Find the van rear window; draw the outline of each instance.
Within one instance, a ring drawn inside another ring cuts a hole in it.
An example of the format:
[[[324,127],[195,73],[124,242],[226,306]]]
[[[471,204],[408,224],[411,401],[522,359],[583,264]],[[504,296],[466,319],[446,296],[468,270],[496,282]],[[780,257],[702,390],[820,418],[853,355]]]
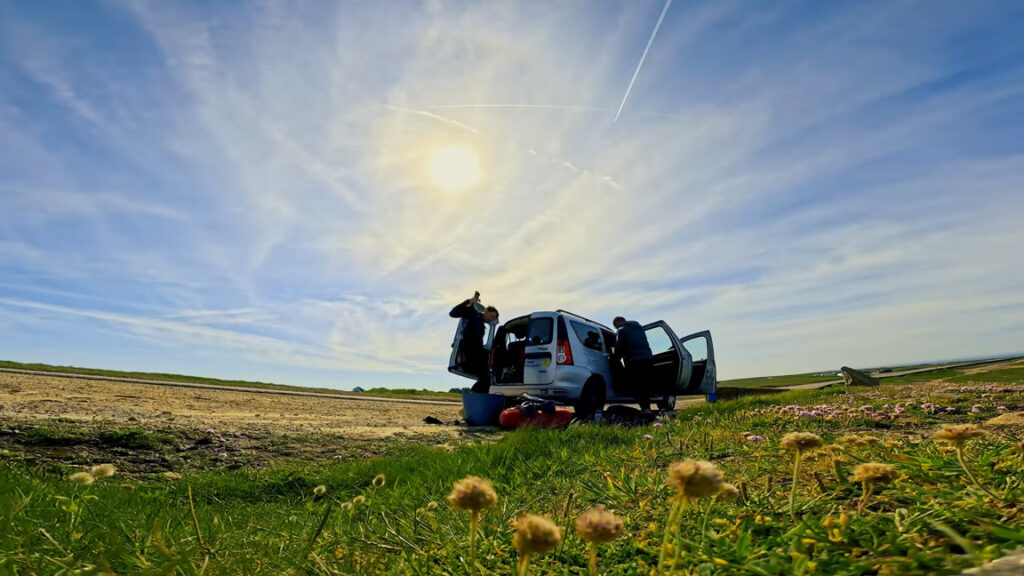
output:
[[[553,325],[553,319],[549,317],[540,317],[536,318],[531,318],[527,338],[527,345],[539,345],[548,344],[552,341]]]

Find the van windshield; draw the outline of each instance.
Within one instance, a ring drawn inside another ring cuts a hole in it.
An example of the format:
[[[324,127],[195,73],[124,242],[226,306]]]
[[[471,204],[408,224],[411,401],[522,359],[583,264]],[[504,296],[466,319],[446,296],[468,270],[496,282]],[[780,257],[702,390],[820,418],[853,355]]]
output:
[[[527,345],[541,345],[548,344],[552,341],[553,325],[553,319],[549,317],[538,317],[536,318],[531,318],[528,331],[527,340]]]

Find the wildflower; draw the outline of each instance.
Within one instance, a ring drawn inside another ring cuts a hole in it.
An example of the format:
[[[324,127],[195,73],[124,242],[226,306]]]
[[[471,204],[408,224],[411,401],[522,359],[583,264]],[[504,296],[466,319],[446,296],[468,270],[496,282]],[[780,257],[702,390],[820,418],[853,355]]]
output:
[[[357,495],[352,501],[352,505],[360,505],[364,504],[366,500],[365,496],[361,495]]]
[[[1005,406],[998,406],[996,409],[997,411],[1002,412],[1004,413],[1009,411],[1009,409]]]
[[[326,486],[324,485],[317,485],[313,490],[314,497],[320,497],[324,495],[326,491]]]
[[[91,472],[96,479],[103,479],[111,477],[116,474],[116,467],[111,464],[102,464],[91,467]]]
[[[448,497],[449,502],[457,509],[470,510],[469,536],[470,564],[475,567],[475,543],[480,511],[492,507],[497,501],[497,495],[490,481],[474,476],[468,476],[454,483],[452,491]]]
[[[644,440],[649,440],[653,439],[653,436],[649,434],[642,435]]]
[[[575,527],[577,532],[583,540],[590,542],[605,543],[610,542],[620,536],[623,528],[623,521],[612,513],[607,511],[604,506],[597,506],[581,514],[575,521]]]
[[[96,478],[91,474],[87,472],[77,472],[69,475],[67,479],[71,482],[78,485],[87,486],[93,484]]]
[[[862,483],[863,495],[858,507],[858,511],[862,512],[868,501],[872,492],[874,485],[878,483],[889,483],[897,477],[897,473],[891,465],[882,463],[865,463],[854,466],[854,473],[850,478],[850,482],[858,482]]]
[[[664,536],[658,563],[658,568],[661,572],[670,548],[670,536],[676,528],[677,522],[684,505],[697,499],[716,495],[721,489],[723,482],[723,474],[711,463],[706,461],[687,460],[670,464],[668,468],[668,484],[676,489],[676,496],[667,520]],[[672,555],[674,563],[675,554],[673,550]]]
[[[171,471],[167,471],[162,473],[163,477],[168,480],[176,480],[181,478],[181,474]]]
[[[531,556],[545,553],[551,551],[561,542],[562,534],[561,528],[548,519],[542,516],[526,514],[516,519],[513,525],[515,532],[513,539],[513,545],[520,554],[519,565],[519,576],[525,576],[528,572],[528,563]]]
[[[612,513],[605,510],[604,506],[597,506],[581,514],[575,521],[575,527],[578,534],[583,540],[587,541],[590,557],[590,570],[591,576],[597,576],[597,544],[611,542],[621,535],[623,528],[623,521]]]
[[[432,511],[437,509],[438,505],[436,501],[432,501],[428,503],[426,507],[428,511]]]
[[[497,501],[497,495],[490,481],[474,476],[469,476],[456,482],[451,493],[448,497],[449,502],[457,509],[478,511],[492,507]]]
[[[984,436],[985,432],[970,424],[945,427],[932,434],[933,439],[950,444],[955,450],[958,462],[971,482],[977,487],[996,499],[999,499],[993,492],[980,483],[972,473],[967,465],[964,455],[964,450],[966,443],[970,440]]]
[[[798,483],[799,473],[802,456],[804,452],[813,450],[821,446],[823,442],[819,436],[809,433],[794,432],[785,435],[781,441],[782,446],[794,451],[794,462],[792,484],[790,496],[790,509],[791,517],[795,520],[795,499]]]
[[[967,441],[985,436],[985,432],[977,428],[977,426],[968,424],[945,427],[933,433],[933,439],[945,442],[958,447],[963,446]]]
[[[373,488],[379,488],[384,486],[386,482],[386,476],[382,473],[375,476],[372,482]]]
[[[767,441],[763,436],[751,434],[745,437],[746,440],[753,443],[763,443]]]
[[[346,501],[346,502],[341,503],[340,507],[343,511],[347,512],[351,512],[353,508],[353,503],[351,502]]]
[[[668,469],[668,484],[677,489],[677,496],[684,500],[692,500],[715,495],[720,489],[723,481],[723,475],[714,465],[707,461],[685,460],[687,461],[671,463]]]
[[[738,499],[740,496],[740,490],[734,485],[730,483],[723,483],[720,490],[715,496],[716,500],[727,501],[732,501]]]
[[[842,443],[853,446],[865,446],[877,444],[879,441],[878,439],[870,436],[855,434],[849,434],[839,438]]]
[[[663,428],[663,424],[661,423],[654,423],[652,428],[659,429]]]
[[[784,436],[781,441],[781,446],[797,452],[809,451],[820,447],[823,443],[821,437],[814,434],[808,433],[794,432]]]
[[[885,483],[890,482],[896,478],[897,474],[892,465],[881,463],[865,463],[854,466],[853,474],[850,478],[851,482]]]

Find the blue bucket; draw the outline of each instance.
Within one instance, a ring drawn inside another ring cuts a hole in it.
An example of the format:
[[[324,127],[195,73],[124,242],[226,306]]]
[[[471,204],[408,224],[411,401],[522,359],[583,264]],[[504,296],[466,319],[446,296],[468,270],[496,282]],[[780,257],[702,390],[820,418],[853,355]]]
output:
[[[501,395],[474,393],[467,389],[462,389],[462,399],[465,418],[470,425],[479,426],[485,426],[498,424],[500,414],[504,408],[506,397]]]

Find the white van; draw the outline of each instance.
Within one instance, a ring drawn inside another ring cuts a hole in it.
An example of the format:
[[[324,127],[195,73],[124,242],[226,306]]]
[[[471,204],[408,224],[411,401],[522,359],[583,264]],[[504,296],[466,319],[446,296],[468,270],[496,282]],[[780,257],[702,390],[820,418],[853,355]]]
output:
[[[512,319],[500,325],[490,325],[483,344],[489,350],[492,379],[491,393],[509,396],[525,394],[574,405],[578,416],[588,417],[608,403],[635,403],[628,390],[622,389],[622,378],[615,375],[623,369],[612,365],[610,357],[615,345],[616,332],[602,324],[562,310],[551,312],[537,312]],[[712,339],[709,331],[698,332],[680,339],[663,320],[643,326],[654,357],[654,375],[657,380],[651,390],[665,391],[650,398],[662,410],[673,410],[678,395],[714,395],[718,389]],[[449,372],[475,379],[462,365],[462,320],[456,332],[449,364]]]

